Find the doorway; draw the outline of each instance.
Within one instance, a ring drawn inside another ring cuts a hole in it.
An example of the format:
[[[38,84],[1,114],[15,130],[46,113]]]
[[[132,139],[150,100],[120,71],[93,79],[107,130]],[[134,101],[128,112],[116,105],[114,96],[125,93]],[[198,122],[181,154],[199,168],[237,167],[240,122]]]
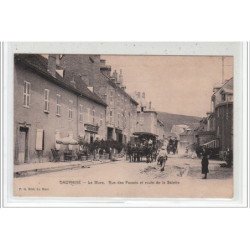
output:
[[[29,129],[26,127],[20,127],[19,130],[19,141],[18,160],[19,164],[26,163],[28,162],[28,133]]]

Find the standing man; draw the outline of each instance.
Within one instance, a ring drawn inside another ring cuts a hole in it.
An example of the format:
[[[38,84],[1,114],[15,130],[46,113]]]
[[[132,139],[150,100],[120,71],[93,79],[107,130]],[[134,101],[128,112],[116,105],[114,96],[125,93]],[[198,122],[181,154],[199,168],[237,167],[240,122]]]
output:
[[[202,174],[204,174],[204,177],[201,179],[207,179],[207,173],[209,173],[208,167],[209,163],[207,156],[206,152],[205,154],[204,152],[203,157],[201,162],[202,168]]]
[[[160,163],[161,167],[161,171],[164,171],[165,165],[166,162],[168,157],[167,158],[167,154],[166,147],[164,146],[162,146],[161,150],[159,152],[158,156],[158,160]]]

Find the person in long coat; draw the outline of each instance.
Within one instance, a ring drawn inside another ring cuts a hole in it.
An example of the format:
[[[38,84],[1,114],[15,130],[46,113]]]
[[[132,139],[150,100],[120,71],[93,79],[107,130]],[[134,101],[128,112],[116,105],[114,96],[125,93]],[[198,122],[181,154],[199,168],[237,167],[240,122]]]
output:
[[[209,173],[209,169],[208,168],[209,162],[207,156],[207,154],[204,154],[201,162],[202,168],[202,174],[204,174],[204,175],[203,179],[207,179],[207,173]]]

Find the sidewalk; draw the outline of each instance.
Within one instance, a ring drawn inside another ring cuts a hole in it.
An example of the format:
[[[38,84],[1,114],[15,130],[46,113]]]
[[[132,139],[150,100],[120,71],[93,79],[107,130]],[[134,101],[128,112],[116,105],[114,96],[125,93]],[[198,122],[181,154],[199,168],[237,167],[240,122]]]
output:
[[[17,165],[14,165],[14,178],[23,177],[34,175],[45,173],[60,171],[72,169],[76,169],[89,167],[89,166],[102,164],[110,162],[111,161],[108,159],[103,160],[97,160],[77,161],[57,162],[53,162],[33,163]]]

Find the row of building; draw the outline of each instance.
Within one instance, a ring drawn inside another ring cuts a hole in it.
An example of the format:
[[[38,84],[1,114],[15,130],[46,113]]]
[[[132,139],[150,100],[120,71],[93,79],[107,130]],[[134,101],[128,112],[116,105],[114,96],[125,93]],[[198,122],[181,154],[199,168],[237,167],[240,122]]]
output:
[[[60,149],[61,145],[56,142],[63,138],[70,138],[76,141],[79,137],[90,143],[97,139],[109,140],[113,139],[122,143],[126,143],[139,133],[147,133],[155,135],[159,139],[164,139],[164,125],[158,118],[157,112],[151,107],[151,103],[145,102],[145,93],[136,92],[130,96],[126,91],[126,87],[123,81],[122,69],[118,74],[116,70],[112,71],[111,67],[98,55],[52,55],[16,54],[15,59],[14,82],[14,143],[15,147],[14,157],[15,164],[31,162],[46,161],[51,159],[51,149]]]
[[[234,81],[232,77],[231,79],[227,80],[221,84],[217,85],[213,88],[213,92],[211,96],[211,110],[207,112],[207,116],[202,118],[200,122],[197,126],[187,127],[180,135],[180,147],[184,148],[193,145],[204,146],[208,148],[217,150],[221,157],[228,151],[233,151],[233,83]]]

